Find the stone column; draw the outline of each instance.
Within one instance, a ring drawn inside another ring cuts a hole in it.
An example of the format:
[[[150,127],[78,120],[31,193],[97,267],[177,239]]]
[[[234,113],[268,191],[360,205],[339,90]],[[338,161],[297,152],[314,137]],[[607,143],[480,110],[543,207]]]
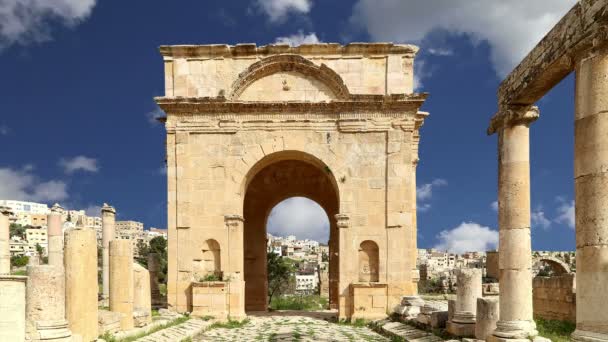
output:
[[[106,305],[109,298],[109,242],[115,239],[115,214],[116,212],[114,208],[105,203],[104,204],[101,210],[102,218],[102,285],[102,302]]]
[[[158,279],[158,275],[160,271],[160,256],[156,253],[150,253],[147,258],[148,268],[150,279],[150,285],[152,306],[156,308],[160,307],[163,303],[161,294],[159,288]]]
[[[71,335],[65,313],[65,274],[63,265],[39,265],[37,266],[27,266],[27,273],[28,278],[27,295],[26,314],[28,325],[28,335],[31,340],[36,341],[71,341]]]
[[[86,228],[80,229],[76,228],[68,231],[65,238],[65,252],[64,256],[65,268],[65,285],[66,317],[69,323],[69,327],[74,335],[80,335],[83,341],[90,341],[95,340],[98,336],[98,300],[97,251],[96,234],[93,229]]]
[[[26,307],[26,287],[27,277],[23,276],[18,276],[2,275],[0,278],[0,341],[25,341],[26,321],[26,317],[25,313]]]
[[[454,335],[471,337],[475,335],[476,310],[477,302],[477,298],[482,297],[482,284],[481,269],[461,269],[457,271],[457,297],[452,320],[448,324],[448,331]]]
[[[475,330],[475,338],[479,340],[486,340],[490,336],[496,328],[496,324],[499,318],[499,301],[497,297],[487,297],[483,298],[478,298],[477,301],[476,321]]]
[[[48,265],[60,266],[63,270],[64,265],[63,250],[64,246],[63,237],[61,213],[63,209],[59,204],[55,204],[51,209],[51,211],[47,216],[48,253]]]
[[[532,295],[530,216],[530,180],[529,157],[529,125],[540,116],[537,107],[521,107],[513,106],[505,109],[494,117],[488,131],[490,133],[498,132],[499,173],[498,188],[499,249],[500,297],[500,318],[492,338],[499,341],[514,339],[525,339],[538,334],[533,320]]]
[[[10,224],[9,217],[11,213],[10,208],[6,207],[0,207],[0,274],[10,274],[11,270],[10,261]]]
[[[608,262],[608,134],[608,100],[608,48],[602,47],[583,56],[576,63],[575,140],[575,158],[574,162],[575,176],[576,259],[577,272],[576,277],[576,329],[572,336],[572,341],[608,341],[608,270],[606,266]]]
[[[130,240],[114,240],[109,243],[110,251],[110,294],[109,301],[110,311],[122,313],[121,326],[122,331],[134,329],[133,310],[134,287],[133,282],[133,255],[132,244]]]
[[[134,323],[138,326],[144,326],[152,322],[151,308],[150,274],[146,268],[137,263],[133,263],[133,309],[135,313],[136,322]]]

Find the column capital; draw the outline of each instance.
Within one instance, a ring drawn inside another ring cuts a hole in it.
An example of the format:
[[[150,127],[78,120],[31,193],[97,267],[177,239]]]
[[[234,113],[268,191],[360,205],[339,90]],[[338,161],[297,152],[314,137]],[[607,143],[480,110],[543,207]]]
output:
[[[60,204],[56,203],[51,207],[51,209],[50,210],[52,214],[60,214],[64,212],[65,210]]]
[[[13,212],[11,208],[9,207],[4,206],[0,206],[0,214],[7,216],[9,216],[14,213]]]
[[[345,214],[336,214],[335,217],[337,223],[337,227],[340,228],[349,228],[350,224],[350,219],[349,215]]]
[[[505,128],[520,125],[525,125],[527,126],[538,119],[540,114],[538,107],[534,106],[521,105],[510,105],[505,107],[501,107],[497,113],[493,117],[487,130],[487,134],[491,135]]]
[[[115,208],[111,206],[106,203],[104,203],[101,209],[102,214],[108,213],[115,214],[116,212]]]
[[[240,215],[224,215],[224,217],[225,223],[227,228],[235,227],[244,222],[244,218]]]

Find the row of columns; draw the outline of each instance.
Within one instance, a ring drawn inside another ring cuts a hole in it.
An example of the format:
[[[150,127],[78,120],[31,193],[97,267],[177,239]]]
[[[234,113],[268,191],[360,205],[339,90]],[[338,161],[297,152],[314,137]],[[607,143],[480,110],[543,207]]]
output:
[[[576,251],[577,274],[576,279],[577,327],[572,336],[572,341],[608,341],[608,298],[606,294],[608,278],[608,102],[605,98],[608,93],[608,49],[604,46],[579,57],[575,64],[576,79],[574,171],[575,183]],[[500,294],[500,318],[492,339],[499,341],[528,338],[537,334],[533,319],[532,292],[530,215],[529,125],[539,117],[538,109],[530,106],[508,106],[493,118],[488,133],[498,133],[499,172],[498,191]]]

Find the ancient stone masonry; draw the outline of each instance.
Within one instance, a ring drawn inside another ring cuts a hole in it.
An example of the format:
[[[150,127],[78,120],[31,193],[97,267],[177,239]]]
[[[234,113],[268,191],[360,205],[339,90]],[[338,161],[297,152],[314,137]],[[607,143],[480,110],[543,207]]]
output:
[[[48,261],[49,265],[60,266],[62,270],[64,266],[64,236],[62,228],[62,220],[61,215],[63,208],[59,204],[55,204],[51,209],[51,212],[47,215],[48,245]]]
[[[535,277],[533,281],[533,297],[534,317],[538,317],[547,319],[576,322],[576,307],[575,278],[575,274],[566,274],[562,275],[549,277]]]
[[[475,338],[479,340],[487,340],[496,328],[496,324],[499,318],[499,299],[496,297],[488,297],[484,298],[477,298],[477,305],[475,329]]]
[[[6,207],[0,207],[0,275],[5,274],[10,274],[11,269],[10,258],[10,229],[9,231],[10,225],[9,217],[11,213],[10,208]]]
[[[111,206],[105,203],[104,204],[101,210],[102,218],[102,285],[102,300],[106,305],[109,298],[109,277],[110,273],[109,268],[109,242],[115,239],[115,220],[116,210]]]
[[[576,255],[576,312],[577,328],[572,337],[572,341],[608,341],[608,298],[605,294],[608,272],[605,266],[608,255],[607,205],[608,189],[606,185],[608,158],[607,120],[608,103],[605,99],[608,92],[608,0],[580,0],[560,21],[501,84],[498,94],[499,111],[491,121],[487,133],[499,132],[499,203],[500,247],[500,317],[494,337],[525,338],[534,333],[533,325],[525,323],[531,321],[531,279],[527,270],[529,266],[529,220],[528,131],[527,123],[537,116],[532,105],[573,70],[576,74],[575,89],[575,149],[574,171],[575,183]]]
[[[27,277],[22,276],[0,275],[0,341],[24,341],[26,329],[26,287]]]
[[[267,299],[265,233],[266,216],[277,203],[292,196],[305,196],[319,203],[330,217],[329,259],[329,294],[331,307],[339,309],[341,318],[349,318],[359,311],[356,304],[373,300],[373,309],[358,314],[384,315],[399,304],[402,296],[417,293],[416,248],[416,167],[418,159],[419,129],[428,113],[418,112],[427,94],[413,94],[413,61],[418,50],[416,46],[385,43],[360,44],[316,44],[291,47],[284,45],[257,46],[252,44],[161,47],[165,68],[165,96],[155,100],[166,113],[169,227],[168,306],[180,312],[192,310],[192,284],[206,274],[219,274],[232,290],[243,289],[243,295],[231,294],[230,310],[267,310]],[[211,251],[218,251],[218,257],[208,262]]]
[[[165,302],[160,292],[158,281],[158,275],[160,271],[160,256],[156,253],[148,253],[147,263],[149,272],[150,280],[150,286],[152,306],[155,308],[158,308],[164,306]]]
[[[452,334],[458,336],[471,337],[475,336],[476,311],[477,305],[477,298],[482,297],[482,284],[481,269],[460,269],[457,273],[457,298],[455,303],[454,314],[447,326],[447,330]]]
[[[114,240],[109,242],[110,252],[110,295],[109,299],[110,311],[117,312],[122,314],[121,323],[121,330],[128,330],[134,328],[133,310],[134,306],[133,258],[132,243],[128,240]]]
[[[84,228],[78,228],[67,231],[65,241],[65,273],[66,279],[65,283],[66,291],[66,317],[69,323],[69,327],[73,334],[81,337],[83,341],[90,341],[95,340],[98,336],[98,309],[97,254],[96,232],[92,229]]]
[[[147,269],[137,263],[133,263],[133,296],[134,324],[140,327],[148,324],[152,322],[151,308],[152,308],[151,300],[150,281],[150,275]]]

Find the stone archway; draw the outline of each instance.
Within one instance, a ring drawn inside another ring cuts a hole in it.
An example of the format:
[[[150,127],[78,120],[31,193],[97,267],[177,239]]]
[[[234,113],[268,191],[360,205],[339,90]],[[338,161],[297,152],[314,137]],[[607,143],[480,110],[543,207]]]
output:
[[[554,275],[559,276],[571,273],[570,267],[563,261],[557,258],[549,256],[534,257],[532,264],[533,266],[533,275],[536,276],[538,272],[534,272],[534,266],[540,263],[545,263],[549,265]]]
[[[266,265],[266,223],[269,213],[276,204],[288,198],[296,196],[306,197],[318,203],[326,212],[329,218],[339,213],[339,194],[335,179],[329,168],[319,164],[315,165],[309,161],[314,158],[301,152],[290,151],[272,155],[259,162],[266,165],[257,171],[248,183],[245,195],[243,211],[244,215],[244,266],[245,294],[245,307],[247,311],[261,311],[267,309],[267,290],[268,292]],[[337,307],[338,256],[339,244],[336,223],[331,219],[329,244],[330,252],[330,303]],[[271,162],[267,160],[276,160]]]

